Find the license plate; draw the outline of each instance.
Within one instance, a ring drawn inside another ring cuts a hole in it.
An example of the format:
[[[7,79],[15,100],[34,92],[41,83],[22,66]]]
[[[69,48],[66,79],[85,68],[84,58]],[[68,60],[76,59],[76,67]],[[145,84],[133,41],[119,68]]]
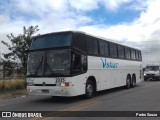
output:
[[[49,90],[42,90],[42,93],[49,93]]]

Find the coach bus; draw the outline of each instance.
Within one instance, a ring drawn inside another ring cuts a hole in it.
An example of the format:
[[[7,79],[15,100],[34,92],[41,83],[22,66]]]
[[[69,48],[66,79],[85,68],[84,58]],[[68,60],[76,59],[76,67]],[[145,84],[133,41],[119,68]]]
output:
[[[73,96],[83,95],[87,98],[91,98],[98,91],[109,89],[122,86],[126,86],[126,88],[134,87],[137,83],[141,81],[141,64],[142,62],[141,51],[124,45],[118,44],[110,40],[97,37],[78,31],[67,31],[63,32],[59,32],[46,34],[37,36],[32,38],[32,42],[29,50],[28,51],[27,76],[27,88],[30,93],[36,95],[64,96],[68,97]]]

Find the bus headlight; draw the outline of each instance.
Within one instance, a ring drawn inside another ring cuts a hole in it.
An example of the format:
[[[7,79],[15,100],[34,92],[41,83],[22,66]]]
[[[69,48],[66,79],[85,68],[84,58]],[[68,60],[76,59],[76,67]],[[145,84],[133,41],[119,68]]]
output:
[[[65,83],[61,83],[61,85],[62,87],[69,86],[69,83],[67,82],[63,82]]]
[[[56,85],[59,86],[64,87],[69,86],[69,82],[63,82]]]
[[[34,82],[27,82],[27,86],[34,86]]]
[[[28,89],[28,92],[32,92],[32,90],[30,89]]]
[[[160,74],[158,73],[155,74],[156,76],[160,76]]]

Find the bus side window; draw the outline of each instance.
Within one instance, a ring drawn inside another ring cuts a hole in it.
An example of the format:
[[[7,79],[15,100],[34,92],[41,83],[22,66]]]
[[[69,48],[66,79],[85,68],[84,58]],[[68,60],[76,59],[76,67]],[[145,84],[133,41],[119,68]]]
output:
[[[81,59],[82,67],[82,73],[88,72],[87,71],[87,56],[83,55],[81,55]]]
[[[81,73],[81,55],[79,54],[75,54],[74,52],[73,57],[73,74],[77,74]]]

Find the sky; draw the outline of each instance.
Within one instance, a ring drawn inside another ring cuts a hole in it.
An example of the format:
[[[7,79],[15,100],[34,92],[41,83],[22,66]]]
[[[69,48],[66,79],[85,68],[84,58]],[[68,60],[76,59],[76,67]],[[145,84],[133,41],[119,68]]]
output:
[[[23,26],[27,26],[26,27],[38,25],[40,30],[36,34],[43,34],[53,32],[71,30],[76,30],[85,32],[96,36],[105,38],[110,39],[116,42],[136,48],[142,50],[143,64],[160,63],[160,6],[160,0],[0,0],[0,41],[3,40],[9,42],[8,37],[7,39],[6,35],[12,33],[17,36],[19,33],[23,33]],[[0,50],[2,54],[8,52],[7,48],[0,42]]]

